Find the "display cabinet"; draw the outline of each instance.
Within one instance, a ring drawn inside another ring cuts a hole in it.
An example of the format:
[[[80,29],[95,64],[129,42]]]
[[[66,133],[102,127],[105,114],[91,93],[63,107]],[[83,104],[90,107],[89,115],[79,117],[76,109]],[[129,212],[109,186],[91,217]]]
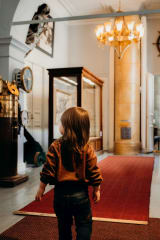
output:
[[[49,75],[49,146],[53,140],[61,136],[58,130],[61,116],[64,111],[68,108],[74,106],[79,106],[85,108],[89,112],[90,120],[90,142],[93,146],[96,151],[102,150],[103,146],[102,139],[103,132],[102,123],[102,91],[103,81],[97,77],[87,69],[83,67],[75,67],[71,68],[60,68],[48,69]]]

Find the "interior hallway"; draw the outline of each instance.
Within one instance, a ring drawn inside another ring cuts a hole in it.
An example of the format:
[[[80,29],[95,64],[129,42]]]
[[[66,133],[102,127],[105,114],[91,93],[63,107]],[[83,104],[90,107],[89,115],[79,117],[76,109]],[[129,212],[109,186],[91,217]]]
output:
[[[1,219],[0,226],[0,233],[1,233],[13,225],[17,222],[21,220],[24,216],[17,215],[13,215],[13,211],[17,210],[25,206],[35,199],[34,198],[34,197],[38,187],[39,181],[39,174],[41,170],[41,167],[37,168],[26,168],[26,173],[29,177],[28,181],[13,188],[0,188],[0,215]],[[149,213],[150,218],[160,218],[160,191],[159,187],[160,183],[160,155],[146,154],[148,155],[141,154],[141,156],[143,155],[148,157],[149,156],[154,156],[155,158],[153,174],[152,179],[151,190],[150,211],[150,215]],[[98,161],[99,161],[112,154],[104,153],[103,154],[98,156]],[[47,186],[47,190],[45,191],[49,191],[54,186]]]

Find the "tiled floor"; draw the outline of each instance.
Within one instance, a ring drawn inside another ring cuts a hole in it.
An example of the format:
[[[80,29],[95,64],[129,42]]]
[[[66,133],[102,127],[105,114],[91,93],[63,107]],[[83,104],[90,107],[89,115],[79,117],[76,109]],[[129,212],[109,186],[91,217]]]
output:
[[[160,218],[160,155],[155,155],[154,168],[152,178],[151,190],[150,207],[150,217],[153,218]]]
[[[19,209],[23,207],[29,203],[34,200],[34,197],[38,187],[39,183],[39,173],[41,169],[41,167],[39,168],[27,168],[26,171],[27,175],[29,175],[29,179],[28,181],[13,188],[0,188],[0,233],[2,232],[23,218],[22,216],[14,215],[13,216],[12,212]],[[160,218],[160,155],[155,155],[155,159],[153,175],[152,180],[151,190],[150,211],[150,217],[153,218]],[[98,161],[102,160],[103,159],[107,156],[112,154],[105,153],[99,156],[98,157]],[[48,185],[47,190],[47,191],[51,189],[53,187]],[[153,156],[153,154],[148,154],[145,156]]]

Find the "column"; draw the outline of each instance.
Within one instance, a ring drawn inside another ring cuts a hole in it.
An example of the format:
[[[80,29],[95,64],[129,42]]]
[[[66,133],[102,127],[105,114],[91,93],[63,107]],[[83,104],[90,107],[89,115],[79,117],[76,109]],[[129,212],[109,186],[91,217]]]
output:
[[[115,154],[122,155],[130,155],[138,153],[140,150],[140,42],[133,42],[128,48],[120,60],[115,52],[115,139],[114,150]],[[136,20],[138,16],[132,16],[133,19]]]

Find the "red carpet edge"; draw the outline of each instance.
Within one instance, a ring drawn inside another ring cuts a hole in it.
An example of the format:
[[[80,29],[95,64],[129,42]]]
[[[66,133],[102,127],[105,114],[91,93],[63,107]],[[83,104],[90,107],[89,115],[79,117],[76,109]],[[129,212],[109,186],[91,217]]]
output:
[[[148,221],[138,221],[130,220],[118,219],[104,218],[92,217],[92,220],[97,221],[110,222],[125,223],[132,224],[147,225],[148,223]],[[35,216],[50,217],[56,217],[56,214],[39,213],[37,212],[28,212],[22,211],[18,210],[20,211],[14,211],[13,214],[18,215],[22,215],[27,216],[25,215]]]

